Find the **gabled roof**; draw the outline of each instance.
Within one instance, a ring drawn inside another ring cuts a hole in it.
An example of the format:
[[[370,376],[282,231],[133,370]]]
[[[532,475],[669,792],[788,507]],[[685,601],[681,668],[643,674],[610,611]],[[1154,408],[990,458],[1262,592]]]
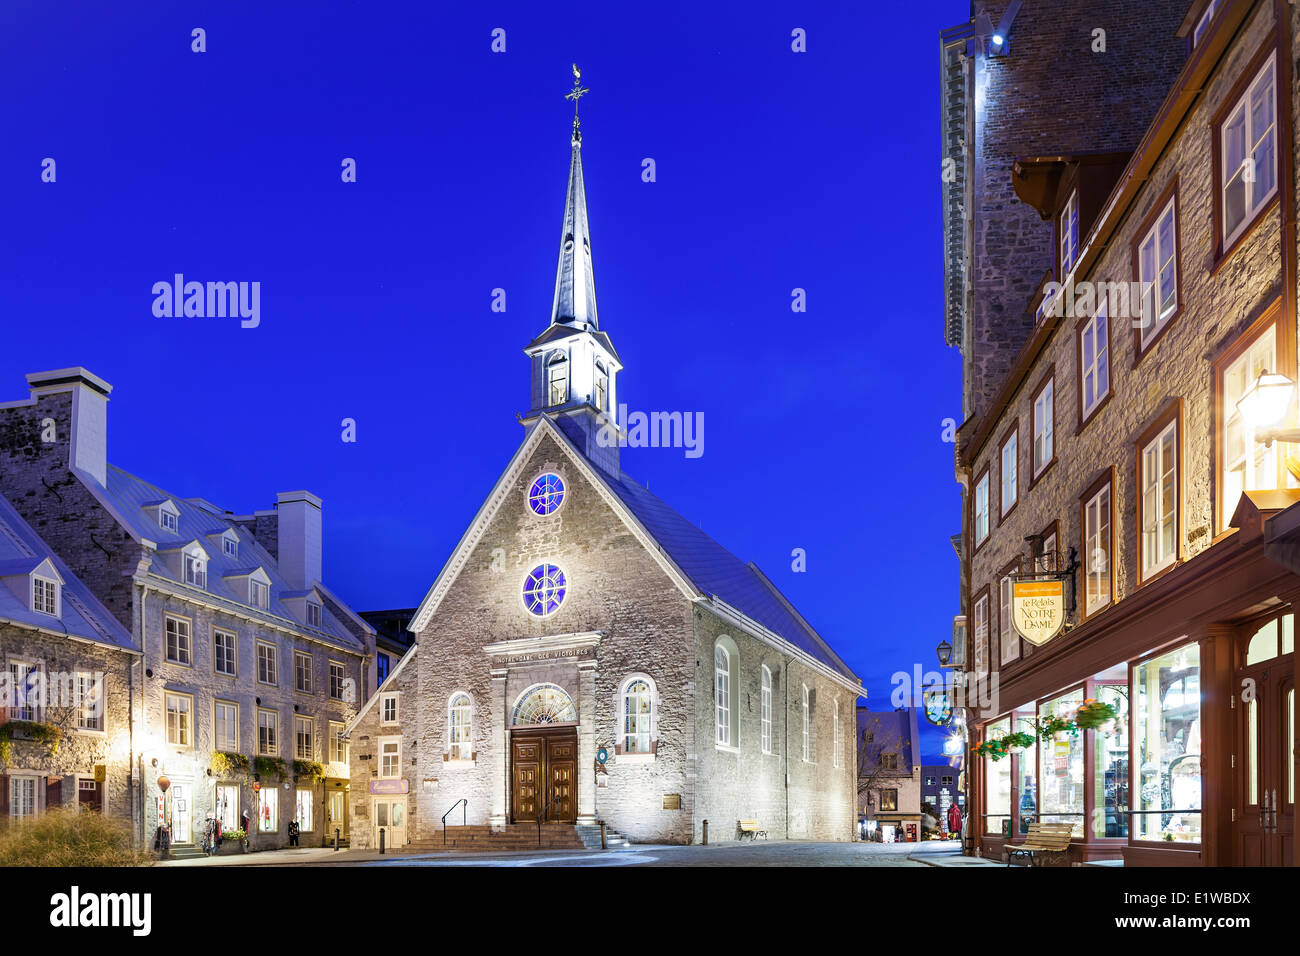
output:
[[[524,350],[526,354],[536,348],[554,343],[587,332],[605,348],[616,361],[622,363],[608,335],[600,330],[592,328],[584,330],[565,325],[557,324],[550,326],[527,345]]]
[[[615,510],[689,600],[715,599],[756,626],[773,634],[848,683],[861,685],[858,678],[755,565],[743,562],[623,472],[616,478],[593,463],[548,415],[542,414],[518,449],[417,610],[409,628],[416,634],[425,627],[503,499],[501,490],[512,482],[543,435],[550,435]]]
[[[130,633],[98,600],[93,594],[53,552],[4,497],[0,494],[0,564],[9,569],[26,568],[12,573],[24,574],[51,565],[61,580],[61,617],[57,619],[31,610],[30,604],[19,599],[8,587],[0,586],[0,620],[66,633],[70,636],[129,651],[139,650]]]
[[[74,471],[132,537],[161,553],[187,547],[201,539],[229,531],[240,534],[228,517],[213,514],[193,501],[171,495],[110,463],[106,470],[107,484],[102,488],[89,478]],[[297,622],[280,608],[280,601],[294,592],[279,574],[277,562],[252,534],[242,534],[238,558],[227,555],[218,547],[209,553],[206,595],[241,605],[254,611],[284,618],[297,628]],[[270,589],[269,612],[249,605],[247,592],[237,588],[233,579],[260,571],[266,576]],[[322,632],[342,647],[361,652],[365,647],[327,607],[322,615],[322,628],[312,630],[317,635]],[[174,534],[159,527],[144,509],[146,502],[156,502],[168,499],[179,511],[178,531]],[[150,573],[164,579],[183,584],[161,558],[152,561]]]

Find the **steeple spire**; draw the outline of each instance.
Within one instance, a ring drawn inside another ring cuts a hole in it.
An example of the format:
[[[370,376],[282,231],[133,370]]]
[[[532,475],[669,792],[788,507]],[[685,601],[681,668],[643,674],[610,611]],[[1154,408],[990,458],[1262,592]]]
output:
[[[565,98],[574,101],[574,114],[571,141],[571,160],[551,322],[583,329],[598,329],[591,248],[581,157],[581,134],[578,107],[579,100],[589,91],[580,84],[580,70],[575,63],[572,68],[574,80],[573,87]]]

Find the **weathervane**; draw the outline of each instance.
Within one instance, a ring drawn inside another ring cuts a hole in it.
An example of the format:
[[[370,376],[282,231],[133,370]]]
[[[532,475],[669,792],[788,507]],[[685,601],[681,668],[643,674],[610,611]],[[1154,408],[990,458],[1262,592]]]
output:
[[[574,142],[580,142],[581,136],[579,128],[580,124],[578,112],[578,101],[590,90],[580,85],[581,71],[575,62],[572,66],[574,81],[572,90],[566,94],[565,98],[573,101],[574,105],[573,136]]]

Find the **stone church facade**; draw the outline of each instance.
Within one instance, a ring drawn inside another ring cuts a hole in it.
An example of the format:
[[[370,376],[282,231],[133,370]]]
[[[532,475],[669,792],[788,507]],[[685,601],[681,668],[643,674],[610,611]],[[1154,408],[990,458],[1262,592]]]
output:
[[[621,470],[614,395],[621,360],[597,320],[577,115],[551,325],[525,349],[532,366],[531,410],[520,416],[527,434],[414,616],[415,644],[350,726],[353,846],[376,842],[381,825],[389,844],[437,840],[446,821],[503,828],[523,823],[607,824],[635,842],[700,843],[708,824],[710,842],[737,839],[740,820],[753,820],[773,838],[851,840],[854,834],[855,781],[854,718],[861,682],[758,569],[736,558]]]

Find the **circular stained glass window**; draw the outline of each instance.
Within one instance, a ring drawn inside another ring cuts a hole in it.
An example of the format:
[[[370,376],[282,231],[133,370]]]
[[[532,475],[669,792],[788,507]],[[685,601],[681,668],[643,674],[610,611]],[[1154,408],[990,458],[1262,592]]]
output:
[[[565,574],[560,568],[550,564],[543,564],[532,570],[525,580],[523,588],[523,597],[525,606],[530,613],[539,616],[547,616],[557,610],[564,601],[567,585]]]
[[[558,475],[551,473],[540,475],[532,484],[528,496],[528,502],[531,509],[537,515],[546,516],[555,512],[563,502],[565,494],[565,487],[563,481]]]

